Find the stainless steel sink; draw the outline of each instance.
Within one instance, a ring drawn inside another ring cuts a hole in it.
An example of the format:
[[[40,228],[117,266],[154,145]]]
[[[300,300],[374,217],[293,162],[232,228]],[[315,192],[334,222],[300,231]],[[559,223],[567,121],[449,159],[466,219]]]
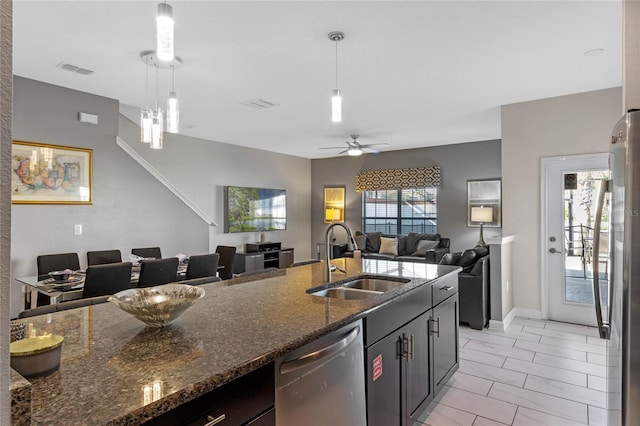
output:
[[[352,289],[360,289],[370,291],[385,292],[401,286],[405,284],[411,280],[406,279],[400,280],[390,280],[378,278],[360,278],[344,283],[343,286],[344,287]]]
[[[348,300],[365,299],[374,297],[377,295],[382,294],[382,291],[376,291],[357,289],[347,288],[340,287],[333,288],[317,291],[311,295],[333,298]]]

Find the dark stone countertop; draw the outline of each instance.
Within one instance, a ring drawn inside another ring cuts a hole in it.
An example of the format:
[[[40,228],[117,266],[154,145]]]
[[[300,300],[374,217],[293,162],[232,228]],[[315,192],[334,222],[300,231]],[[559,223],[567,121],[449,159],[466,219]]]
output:
[[[278,276],[257,281],[238,283],[233,280],[202,285],[207,294],[170,326],[158,329],[149,328],[111,303],[90,306],[21,320],[34,326],[38,333],[62,334],[65,338],[60,369],[51,375],[31,380],[32,424],[98,425],[139,424],[270,362],[286,353],[363,316],[368,312],[399,299],[417,287],[440,276],[459,271],[458,267],[364,259],[360,262],[352,259],[335,259],[334,263],[348,270],[347,274],[333,273],[334,282],[361,273],[410,278],[410,283],[371,299],[342,300],[311,296],[305,290],[321,285],[326,279],[325,263],[321,263],[286,269]],[[157,401],[153,401],[155,383]]]

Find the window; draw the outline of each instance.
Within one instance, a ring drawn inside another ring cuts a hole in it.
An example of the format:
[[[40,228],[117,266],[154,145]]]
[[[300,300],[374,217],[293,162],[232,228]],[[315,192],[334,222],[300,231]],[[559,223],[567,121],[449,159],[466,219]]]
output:
[[[410,232],[431,233],[437,233],[437,188],[416,188],[414,189],[390,190],[375,190],[362,192],[362,229],[364,233],[371,232],[381,232],[389,234],[406,234]]]

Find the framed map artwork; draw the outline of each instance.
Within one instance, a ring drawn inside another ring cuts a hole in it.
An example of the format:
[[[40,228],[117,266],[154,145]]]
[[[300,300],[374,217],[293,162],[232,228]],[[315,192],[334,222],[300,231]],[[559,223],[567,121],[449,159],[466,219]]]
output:
[[[11,186],[12,204],[92,204],[92,150],[79,148],[13,140],[11,163],[12,171],[12,182]]]

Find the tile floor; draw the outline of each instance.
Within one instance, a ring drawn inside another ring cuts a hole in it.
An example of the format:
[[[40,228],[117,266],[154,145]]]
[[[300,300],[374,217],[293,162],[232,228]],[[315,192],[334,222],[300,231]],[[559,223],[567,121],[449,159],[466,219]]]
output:
[[[465,425],[472,426],[504,425],[525,426],[541,425],[552,426],[564,426],[583,425],[606,426],[606,415],[605,368],[604,363],[605,345],[595,328],[557,322],[519,318],[515,318],[505,332],[484,329],[480,331],[460,326],[460,365],[459,369],[421,417],[416,425],[441,426]]]

